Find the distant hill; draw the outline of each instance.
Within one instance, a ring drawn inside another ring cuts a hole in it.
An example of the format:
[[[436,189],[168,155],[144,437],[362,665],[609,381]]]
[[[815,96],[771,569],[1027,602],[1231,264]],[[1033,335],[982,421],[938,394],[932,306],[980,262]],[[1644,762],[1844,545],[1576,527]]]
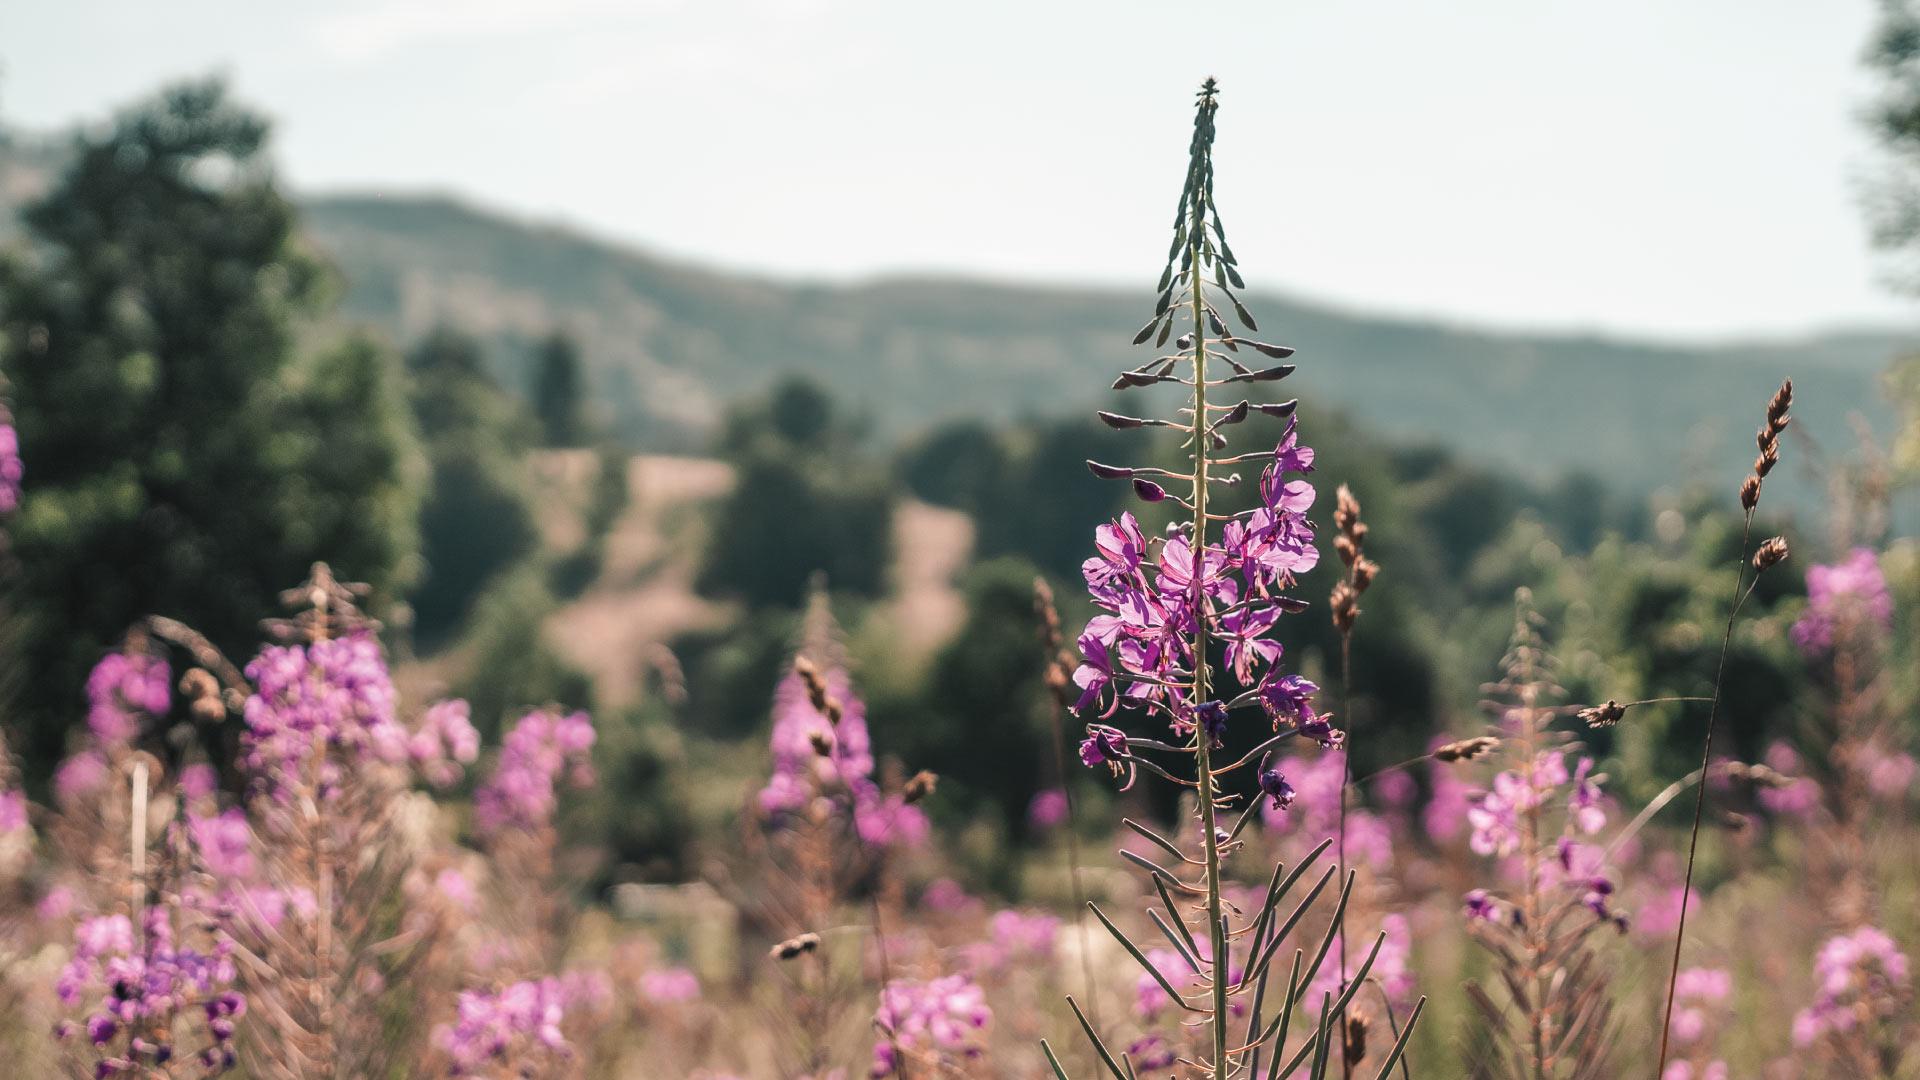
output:
[[[617,431],[640,447],[683,450],[710,430],[724,404],[786,372],[806,372],[869,412],[883,436],[900,436],[952,417],[1004,419],[1082,410],[1104,399],[1111,371],[1142,356],[1126,342],[1151,308],[1148,284],[1131,293],[930,278],[897,278],[844,286],[810,285],[725,273],[668,260],[565,228],[522,221],[443,197],[334,195],[302,200],[308,230],[343,273],[343,318],[376,325],[403,342],[446,320],[483,336],[497,373],[515,389],[525,384],[530,341],[560,325],[582,338],[598,407]],[[1642,493],[1706,469],[1737,477],[1761,406],[1782,375],[1793,374],[1800,387],[1797,412],[1804,430],[1830,448],[1850,443],[1849,412],[1886,424],[1875,379],[1892,358],[1915,347],[1920,336],[1857,331],[1734,346],[1696,347],[1573,335],[1494,332],[1342,311],[1257,293],[1250,299],[1267,338],[1297,346],[1299,369],[1286,388],[1311,403],[1341,408],[1391,439],[1436,442],[1540,478],[1578,467]],[[0,145],[0,198],[11,202],[32,190],[50,155],[17,145]],[[1260,252],[1241,252],[1256,284],[1266,261]],[[1144,275],[1152,269],[1154,237],[1141,237]]]

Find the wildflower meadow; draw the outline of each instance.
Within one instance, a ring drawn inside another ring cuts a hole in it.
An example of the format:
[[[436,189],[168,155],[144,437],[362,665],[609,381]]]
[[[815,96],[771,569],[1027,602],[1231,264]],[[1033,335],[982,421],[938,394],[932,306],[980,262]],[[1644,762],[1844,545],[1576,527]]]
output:
[[[1290,346],[1290,307],[1263,299],[1289,253],[1226,226],[1270,189],[1234,171],[1236,141],[1270,137],[1260,101],[1206,78],[1184,129],[1138,131],[1168,167],[1169,230],[1135,237],[1143,283],[1072,376],[1073,419],[934,429],[886,457],[860,414],[805,380],[767,383],[720,405],[671,362],[644,389],[709,412],[711,449],[671,426],[624,445],[575,337],[526,335],[528,400],[503,390],[498,357],[441,315],[405,356],[327,307],[328,267],[299,232],[300,212],[259,157],[268,130],[214,82],[185,84],[74,140],[21,216],[26,238],[0,262],[0,1043],[15,1075],[152,1078],[1272,1078],[1545,1080],[1920,1077],[1920,651],[1920,555],[1909,496],[1920,473],[1920,368],[1891,356],[1871,415],[1819,364],[1770,354],[1713,395],[1752,437],[1718,438],[1630,512],[1608,494],[1641,421],[1543,400],[1599,481],[1555,489],[1368,428],[1365,411],[1323,395],[1339,348]],[[808,298],[879,371],[905,347],[820,297]],[[1893,4],[1875,70],[1898,85],[1920,33]],[[464,297],[472,324],[524,329],[525,293]],[[1444,423],[1470,454],[1503,419],[1493,408]],[[693,278],[669,302],[692,310],[740,287]],[[431,232],[388,219],[366,250]],[[688,334],[686,363],[704,363],[716,339]],[[1663,385],[1629,387],[1651,416]],[[556,255],[527,274],[574,274]]]

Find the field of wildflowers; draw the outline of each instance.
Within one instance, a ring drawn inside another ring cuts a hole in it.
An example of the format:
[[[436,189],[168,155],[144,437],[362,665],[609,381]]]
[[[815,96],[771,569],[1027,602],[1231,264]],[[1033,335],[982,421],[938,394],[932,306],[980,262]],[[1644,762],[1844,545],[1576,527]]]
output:
[[[1362,490],[1316,486],[1312,407],[1272,392],[1296,370],[1289,347],[1262,341],[1213,191],[1218,89],[1202,87],[1160,291],[1134,342],[1156,354],[1119,372],[1114,387],[1171,403],[1099,419],[1141,439],[1140,465],[1088,461],[1094,482],[1123,482],[1138,502],[1088,536],[1077,631],[1044,579],[1034,583],[1038,656],[1051,694],[1052,738],[986,749],[1051,771],[1026,813],[1033,844],[1017,889],[961,882],[937,812],[942,761],[884,756],[828,597],[816,586],[768,701],[768,767],[694,882],[588,891],[563,826],[566,807],[596,786],[596,720],[556,704],[515,711],[489,746],[466,700],[406,701],[365,591],[319,564],[286,594],[252,659],[232,660],[193,627],[159,616],[136,623],[73,693],[85,724],[50,778],[0,762],[0,1037],[18,1075],[96,1077],[1167,1077],[1900,1077],[1920,1075],[1920,1020],[1909,956],[1919,943],[1912,545],[1837,543],[1825,562],[1803,557],[1763,527],[1762,496],[1792,429],[1793,383],[1754,405],[1757,459],[1720,485],[1743,530],[1728,546],[1716,670],[1699,695],[1637,696],[1630,684],[1583,699],[1566,688],[1557,625],[1519,588],[1503,655],[1482,657],[1484,722],[1437,735],[1418,755],[1356,775],[1356,747],[1385,736],[1352,714],[1354,642],[1373,628],[1369,587],[1398,568],[1378,556]],[[1789,642],[1806,674],[1800,732],[1746,761],[1724,751],[1730,648],[1754,632]],[[1611,783],[1593,741],[1654,715],[1698,718],[1680,754],[1699,765],[1631,797]],[[11,512],[32,475],[10,425],[0,427],[0,512]],[[1306,619],[1331,623],[1335,662],[1310,671],[1282,643]],[[1798,573],[1806,599],[1755,615],[1751,598]]]

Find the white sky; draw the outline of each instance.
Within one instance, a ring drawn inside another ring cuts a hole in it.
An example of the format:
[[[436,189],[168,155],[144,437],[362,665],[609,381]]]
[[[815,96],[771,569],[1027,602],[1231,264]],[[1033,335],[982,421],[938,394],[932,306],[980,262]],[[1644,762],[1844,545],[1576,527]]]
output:
[[[1249,283],[1361,308],[1493,324],[1693,337],[1757,335],[1910,318],[1917,309],[1880,285],[1855,197],[1872,148],[1854,119],[1870,88],[1857,63],[1874,12],[1870,0],[1383,0],[1373,3],[972,0],[960,5],[887,0],[459,0],[431,3],[253,0],[16,0],[0,5],[0,117],[38,129],[98,117],[170,77],[219,70],[278,121],[278,158],[299,189],[447,190],[529,217],[559,220],[680,257],[787,276],[855,277],[902,270],[1151,287],[1182,175],[1191,88],[1210,73],[1223,82],[1219,196]]]

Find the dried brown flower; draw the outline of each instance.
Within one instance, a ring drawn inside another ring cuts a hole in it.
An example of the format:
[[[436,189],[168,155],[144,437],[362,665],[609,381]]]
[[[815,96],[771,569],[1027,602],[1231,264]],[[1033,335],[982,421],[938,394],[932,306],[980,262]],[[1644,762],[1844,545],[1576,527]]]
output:
[[[770,951],[769,955],[778,960],[790,960],[802,955],[814,952],[820,946],[820,939],[817,933],[804,933],[776,944]]]
[[[904,802],[908,804],[917,803],[933,793],[939,779],[933,771],[923,769],[913,775],[904,786],[902,794]]]
[[[809,733],[809,740],[813,749],[818,756],[825,757],[831,756],[834,746],[834,740],[832,734],[826,731],[815,730]]]
[[[1366,1057],[1368,1025],[1365,1017],[1356,1013],[1348,1016],[1343,1035],[1343,1053],[1346,1064],[1351,1067],[1360,1063]]]
[[[1501,741],[1497,738],[1489,736],[1482,736],[1448,743],[1436,749],[1432,755],[1437,761],[1450,762],[1472,760],[1490,752],[1498,747]]]
[[[1578,710],[1577,717],[1591,728],[1603,728],[1615,726],[1623,717],[1628,707],[1610,698],[1604,705],[1589,707]]]
[[[1752,564],[1756,572],[1762,572],[1787,559],[1789,554],[1788,546],[1783,537],[1775,536],[1762,543],[1753,556]]]

